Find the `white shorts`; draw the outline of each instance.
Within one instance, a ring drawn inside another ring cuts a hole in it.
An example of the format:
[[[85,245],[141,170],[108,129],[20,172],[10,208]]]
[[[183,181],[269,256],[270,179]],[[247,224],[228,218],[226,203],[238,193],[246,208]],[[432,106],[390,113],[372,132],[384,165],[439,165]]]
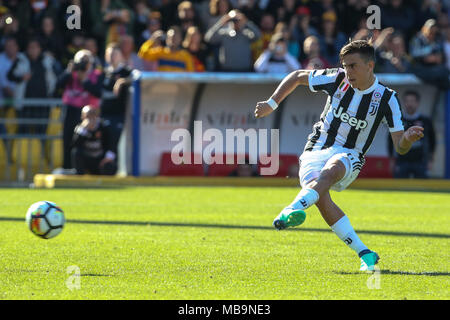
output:
[[[328,162],[339,160],[345,165],[346,172],[343,178],[332,186],[331,189],[337,191],[341,191],[347,188],[357,177],[362,167],[363,163],[359,158],[358,152],[354,150],[345,148],[338,146],[334,146],[326,149],[314,151],[305,151],[300,157],[300,164],[299,177],[302,188],[304,187],[313,180],[319,177],[321,170],[325,167]]]

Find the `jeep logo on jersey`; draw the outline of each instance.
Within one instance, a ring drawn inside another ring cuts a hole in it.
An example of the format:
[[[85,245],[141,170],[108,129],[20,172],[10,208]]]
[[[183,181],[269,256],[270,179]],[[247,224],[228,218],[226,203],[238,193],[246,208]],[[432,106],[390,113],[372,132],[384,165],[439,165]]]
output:
[[[347,112],[343,112],[343,107],[341,107],[338,109],[333,110],[333,115],[337,118],[339,118],[342,122],[347,123],[351,126],[358,130],[366,128],[368,124],[367,121],[363,120],[359,120],[355,117],[350,116]]]

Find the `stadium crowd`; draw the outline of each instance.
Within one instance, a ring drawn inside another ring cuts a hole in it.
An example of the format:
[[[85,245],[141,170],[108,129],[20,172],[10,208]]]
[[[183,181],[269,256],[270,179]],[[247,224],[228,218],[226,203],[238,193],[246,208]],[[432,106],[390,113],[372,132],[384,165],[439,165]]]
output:
[[[62,97],[67,109],[64,125],[64,168],[73,168],[71,151],[75,127],[80,123],[82,107],[89,105],[100,110],[100,116],[111,123],[113,146],[118,141],[124,122],[126,88],[133,70],[202,72],[207,71],[236,72],[286,73],[296,69],[320,69],[339,65],[338,51],[350,39],[372,38],[377,51],[376,73],[412,73],[426,81],[443,89],[450,89],[450,1],[446,0],[251,0],[193,0],[189,1],[169,0],[0,0],[0,113],[9,107],[8,98],[33,98]],[[380,6],[381,29],[368,29],[366,8],[371,5]],[[48,117],[49,107],[31,108],[14,105],[19,117]],[[66,10],[71,4],[81,7],[81,29],[67,29],[67,21],[72,16]],[[18,132],[45,133],[46,125],[34,126],[22,125]],[[108,157],[115,159],[116,150],[112,150]],[[0,133],[7,131],[0,123]]]
[[[411,68],[420,67],[432,68],[450,67],[450,31],[448,5],[450,1],[440,0],[411,1],[397,0],[223,0],[196,0],[188,1],[166,0],[36,0],[26,1],[14,0],[0,1],[0,47],[3,60],[15,60],[15,56],[32,59],[27,49],[33,41],[46,56],[51,56],[55,73],[62,72],[79,49],[91,50],[95,58],[95,66],[101,70],[105,65],[104,51],[111,42],[118,44],[128,65],[139,70],[180,71],[237,71],[284,72],[301,66],[306,69],[338,66],[338,51],[350,38],[355,39],[372,37],[378,50],[378,72],[409,72]],[[368,30],[366,20],[370,15],[365,10],[372,4],[378,5],[381,10],[381,29]],[[70,16],[66,10],[71,4],[81,7],[81,26],[79,30],[68,29],[66,23]],[[15,39],[18,53],[8,50],[8,39]],[[11,67],[7,63],[1,65],[3,75]]]

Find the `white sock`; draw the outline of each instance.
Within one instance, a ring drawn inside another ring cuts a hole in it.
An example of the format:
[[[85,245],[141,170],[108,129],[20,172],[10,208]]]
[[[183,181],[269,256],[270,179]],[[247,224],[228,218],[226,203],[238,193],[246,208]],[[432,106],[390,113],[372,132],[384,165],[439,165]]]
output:
[[[319,199],[319,195],[314,189],[308,188],[302,188],[301,190],[294,200],[288,207],[292,207],[291,208],[304,210],[315,204],[318,200]]]
[[[358,254],[358,255],[365,250],[369,250],[359,238],[353,228],[347,216],[344,216],[331,226],[331,228],[339,238]]]

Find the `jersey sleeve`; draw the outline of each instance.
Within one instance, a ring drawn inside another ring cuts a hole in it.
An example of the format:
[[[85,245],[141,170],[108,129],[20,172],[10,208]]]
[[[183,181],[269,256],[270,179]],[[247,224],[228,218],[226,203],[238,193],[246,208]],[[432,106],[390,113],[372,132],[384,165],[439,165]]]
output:
[[[345,77],[345,71],[341,68],[329,68],[327,69],[313,70],[309,75],[308,81],[310,90],[313,92],[323,91],[329,95],[332,96],[337,89],[339,85]]]
[[[397,93],[394,93],[389,100],[388,105],[385,116],[384,115],[384,120],[388,126],[390,132],[404,131],[404,125],[403,127],[401,108],[400,102],[398,98]]]
[[[141,47],[138,53],[138,56],[143,59],[149,61],[154,61],[158,60],[160,56],[162,51],[162,47],[153,47],[153,43],[152,40],[147,40]]]

